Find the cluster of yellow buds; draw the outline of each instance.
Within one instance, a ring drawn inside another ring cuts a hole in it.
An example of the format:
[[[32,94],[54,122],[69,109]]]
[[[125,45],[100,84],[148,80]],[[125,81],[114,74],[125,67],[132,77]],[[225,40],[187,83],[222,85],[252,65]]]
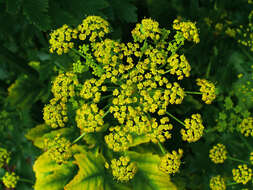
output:
[[[252,136],[253,138],[253,117],[247,117],[249,118],[244,118],[240,125],[239,124],[239,129],[242,134],[247,137],[250,136]]]
[[[253,174],[252,173],[252,169],[250,168],[245,164],[241,165],[238,165],[238,168],[232,170],[233,178],[235,182],[244,184],[248,183],[251,179]]]
[[[140,24],[137,24],[135,28],[132,32],[132,35],[135,41],[143,42],[146,39],[151,38],[153,41],[161,39],[160,38],[160,34],[161,32],[159,27],[159,23],[150,19],[143,19]]]
[[[202,100],[207,104],[211,104],[212,102],[216,97],[215,90],[215,86],[214,84],[210,82],[205,79],[199,79],[199,78],[195,81],[197,81],[197,85],[200,86],[200,91],[202,94]]]
[[[71,158],[72,154],[71,149],[71,144],[66,138],[62,137],[59,134],[55,136],[54,139],[48,139],[48,138],[44,140],[45,149],[47,150],[48,154],[51,158],[53,160],[57,163],[59,164],[64,163],[70,158]]]
[[[3,183],[5,186],[5,187],[10,188],[15,188],[17,183],[19,179],[19,175],[18,177],[13,171],[12,173],[6,172],[2,179]]]
[[[50,100],[50,104],[46,105],[43,110],[43,118],[45,121],[45,123],[53,128],[62,127],[64,127],[66,122],[68,121],[67,110],[67,106],[66,104],[67,98],[63,98],[60,100],[56,98],[54,98]]]
[[[181,22],[180,20],[176,19],[175,19],[173,23],[173,29],[178,30],[182,32],[184,37],[189,41],[192,41],[196,43],[199,43],[200,39],[199,38],[198,30],[195,23],[191,22],[187,21],[189,22]]]
[[[224,178],[223,178],[219,175],[215,176],[210,179],[210,185],[209,183],[211,190],[226,190],[226,186]]]
[[[9,163],[10,159],[10,153],[5,149],[0,147],[0,167],[1,169],[4,165]]]
[[[204,131],[204,127],[202,123],[201,115],[199,114],[193,114],[191,117],[191,119],[188,118],[184,120],[186,131],[185,129],[181,129],[182,139],[185,141],[191,142],[195,142],[199,140],[202,136]]]
[[[113,176],[117,179],[115,180],[117,180],[121,182],[127,182],[132,179],[135,175],[137,171],[137,167],[135,163],[134,162],[130,162],[130,159],[128,157],[124,157],[122,156],[118,159],[113,159],[111,162],[111,167]]]
[[[97,38],[98,39],[104,37],[106,34],[110,32],[109,23],[105,20],[102,18],[98,16],[89,16],[83,20],[82,24],[81,24],[77,26],[78,36],[80,40],[86,40],[88,36],[90,36],[89,39],[90,42],[95,42]]]
[[[116,126],[114,127],[110,127],[109,129],[110,133],[109,134],[105,136],[105,142],[107,143],[108,147],[112,149],[116,152],[120,151],[124,151],[127,150],[132,143],[133,141],[132,135],[130,133],[126,132],[120,126]]]
[[[98,108],[97,104],[91,103],[93,104],[87,105],[89,104],[83,104],[80,109],[79,108],[76,112],[76,117],[77,127],[78,127],[84,132],[90,133],[95,132],[100,132],[104,124],[104,122],[103,118],[105,113],[104,112],[104,111]]]
[[[55,98],[60,99],[64,97],[66,98],[70,96],[71,97],[73,97],[75,94],[75,85],[76,87],[79,83],[76,75],[72,73],[68,72],[67,73],[58,75],[53,82],[52,88],[51,90]]]
[[[227,152],[226,147],[222,144],[218,144],[214,146],[213,147],[209,152],[209,156],[210,158],[215,164],[224,163],[224,162],[227,158]]]
[[[174,149],[172,152],[173,153],[168,153],[161,158],[161,161],[159,166],[160,170],[168,174],[173,174],[179,171],[179,168],[181,164],[181,159],[183,155],[183,150],[181,149],[179,149],[177,153]]]
[[[182,80],[185,77],[189,77],[190,75],[191,67],[186,58],[184,55],[179,56],[178,54],[174,54],[169,57],[167,61],[168,62],[170,67],[169,68],[170,74],[175,75],[175,73],[178,77],[178,80]]]
[[[50,35],[50,39],[49,42],[51,46],[50,48],[50,52],[52,53],[56,51],[58,55],[59,54],[60,55],[64,53],[67,53],[69,50],[70,49],[74,47],[74,43],[72,41],[71,43],[73,30],[66,25],[63,25],[62,27],[58,29],[53,31]]]
[[[253,152],[251,152],[250,155],[249,159],[252,165],[253,165]]]

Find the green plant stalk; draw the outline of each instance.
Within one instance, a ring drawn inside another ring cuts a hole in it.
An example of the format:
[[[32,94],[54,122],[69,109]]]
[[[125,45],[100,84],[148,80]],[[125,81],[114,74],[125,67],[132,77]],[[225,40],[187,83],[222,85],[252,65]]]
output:
[[[187,94],[195,94],[202,95],[202,93],[200,92],[188,91],[183,91]]]
[[[76,143],[82,138],[84,137],[86,133],[84,133],[82,134],[72,142],[72,145]]]
[[[162,144],[161,144],[159,140],[158,143],[160,149],[163,154],[166,154],[166,151]]]
[[[32,184],[34,184],[34,182],[33,181],[28,179],[20,178],[18,181],[24,182]]]
[[[240,163],[251,164],[249,162],[245,161],[235,158],[229,156],[226,158],[233,161],[242,162]]]
[[[168,115],[178,122],[184,126],[185,126],[185,124],[177,118],[168,112],[165,113]]]

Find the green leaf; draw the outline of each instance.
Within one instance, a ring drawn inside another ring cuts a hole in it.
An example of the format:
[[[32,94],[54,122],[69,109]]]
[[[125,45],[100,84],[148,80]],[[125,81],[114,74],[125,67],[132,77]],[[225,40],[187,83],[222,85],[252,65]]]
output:
[[[35,146],[40,147],[42,146],[40,145],[43,141],[43,135],[47,133],[52,130],[52,128],[45,124],[41,124],[29,130],[25,136],[27,139],[33,141]]]
[[[44,31],[49,29],[50,27],[50,18],[48,14],[48,0],[24,0],[24,5],[23,9],[24,13],[29,21],[40,29]]]
[[[45,152],[36,160],[34,165],[33,167],[35,174],[36,178],[36,182],[34,188],[36,190],[62,190],[66,184],[70,181],[75,173],[75,169],[76,169],[75,165],[71,162],[65,163],[67,164],[62,164],[60,165],[58,164],[50,158],[47,152]]]
[[[75,153],[74,157],[76,161],[74,162],[78,165],[79,169],[79,170],[77,174],[70,183],[65,186],[63,190],[92,190],[96,189],[101,190],[131,190],[128,186],[123,184],[119,184],[112,180],[112,178],[111,174],[106,173],[106,170],[104,166],[104,160],[101,154],[97,156],[95,156],[92,152],[88,152],[82,147],[77,145],[72,148]]]
[[[71,128],[63,128],[55,130],[52,130],[54,129],[48,127],[47,125],[43,124],[41,125],[39,125],[27,132],[29,133],[26,134],[26,138],[33,141],[34,145],[39,148],[42,149],[44,148],[44,139],[49,138],[49,139],[53,139],[57,134],[59,134],[64,137],[71,137],[73,133],[73,129]],[[69,139],[73,140],[72,138]]]
[[[140,154],[136,152],[127,152],[127,154],[130,158],[132,162],[133,161],[137,163],[138,171],[135,176],[133,180],[133,190],[144,190],[142,189],[149,190],[177,190],[176,186],[170,181],[170,176],[163,172],[159,170],[158,166],[160,162],[160,156],[149,153],[144,154]]]

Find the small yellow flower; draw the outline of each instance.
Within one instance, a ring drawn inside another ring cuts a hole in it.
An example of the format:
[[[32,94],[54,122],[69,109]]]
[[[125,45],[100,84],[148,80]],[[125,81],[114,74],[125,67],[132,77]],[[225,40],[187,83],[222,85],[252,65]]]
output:
[[[184,120],[186,131],[185,129],[181,129],[182,139],[185,141],[191,142],[195,142],[199,140],[202,136],[204,131],[204,127],[202,123],[201,115],[199,114],[193,114],[191,117],[191,119],[185,119],[185,122]]]
[[[178,172],[181,164],[181,159],[183,155],[183,150],[181,149],[179,149],[177,153],[174,149],[172,152],[173,153],[168,153],[161,158],[161,161],[159,166],[160,170],[168,174],[173,174]]]
[[[218,145],[214,146],[213,147],[209,152],[209,156],[210,158],[215,164],[224,163],[224,162],[227,158],[227,152],[226,147],[222,144],[216,144]]]
[[[239,124],[239,129],[242,134],[247,137],[250,136],[252,136],[253,138],[253,117],[247,117],[249,118],[244,118],[240,125]]]
[[[235,169],[232,170],[233,178],[235,182],[245,184],[251,180],[252,176],[252,170],[251,168],[247,168],[249,167],[245,164],[241,165],[238,165],[238,167],[239,168]]]
[[[252,165],[253,165],[253,152],[250,153],[250,158],[249,159]]]
[[[202,92],[202,100],[207,104],[211,104],[214,99],[216,98],[215,91],[215,85],[212,83],[204,79],[199,79],[199,78],[195,81],[197,81],[197,85],[200,86],[200,92]]]
[[[1,169],[4,165],[9,163],[10,159],[10,153],[5,149],[0,147],[0,167]]]
[[[66,25],[63,25],[62,27],[58,29],[53,31],[50,35],[49,45],[50,44],[51,45],[50,50],[51,53],[55,52],[59,55],[64,54],[62,53],[67,53],[69,50],[70,49],[74,47],[74,43],[72,41],[71,43],[73,30]]]
[[[210,181],[210,185],[209,183],[211,190],[226,190],[226,186],[224,178],[223,178],[219,175],[212,177]]]
[[[44,142],[45,148],[47,151],[52,160],[57,161],[55,162],[59,164],[63,163],[66,163],[68,159],[72,156],[71,149],[71,143],[66,138],[62,137],[61,138],[59,134],[53,139],[45,139]]]
[[[181,31],[183,34],[184,38],[188,40],[189,41],[193,41],[195,43],[199,43],[200,41],[199,37],[198,30],[195,23],[189,21],[187,22],[181,22],[181,21],[177,19],[173,21],[173,29]]]
[[[115,179],[121,182],[127,182],[132,179],[135,175],[137,171],[137,167],[135,163],[129,161],[131,160],[127,157],[124,157],[122,156],[118,159],[114,159],[111,161],[111,165],[112,173]]]
[[[141,24],[137,24],[135,28],[132,32],[132,36],[133,36],[135,43],[136,41],[143,42],[145,39],[150,38],[155,41],[156,39],[157,41],[160,37],[160,33],[161,33],[159,26],[159,23],[150,19],[143,19],[141,22]]]
[[[6,172],[2,179],[3,183],[5,186],[5,187],[10,188],[15,188],[17,183],[19,179],[19,175],[18,177],[13,171],[12,173]]]

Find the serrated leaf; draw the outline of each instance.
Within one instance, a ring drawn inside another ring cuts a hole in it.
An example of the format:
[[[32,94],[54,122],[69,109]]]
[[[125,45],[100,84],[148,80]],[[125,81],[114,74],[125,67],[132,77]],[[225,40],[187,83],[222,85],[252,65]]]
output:
[[[33,128],[28,131],[25,136],[26,138],[34,142],[34,145],[38,147],[40,143],[39,142],[43,141],[42,138],[43,140],[43,135],[47,133],[52,130],[52,128],[45,124],[40,124]]]
[[[142,189],[149,190],[177,190],[176,186],[170,181],[170,177],[166,174],[159,170],[158,166],[160,162],[160,156],[149,153],[145,154],[140,154],[136,152],[127,152],[127,154],[130,158],[132,162],[133,161],[137,163],[138,171],[135,176],[133,180],[133,190],[144,190]]]
[[[44,31],[49,29],[50,27],[50,18],[48,14],[48,0],[24,0],[24,5],[23,9],[24,13],[29,21],[40,29]]]
[[[67,162],[69,163],[59,165],[54,161],[50,158],[47,152],[45,152],[36,160],[34,165],[33,168],[34,171],[36,176],[36,182],[34,188],[36,190],[62,190],[66,184],[70,181],[75,174],[76,166],[71,162]]]
[[[118,184],[117,182],[112,180],[112,176],[107,174],[104,165],[104,161],[102,155],[95,156],[92,152],[87,152],[83,147],[79,146],[75,145],[77,146],[73,146],[72,151],[76,153],[75,154],[74,156],[76,161],[74,162],[78,165],[79,169],[79,170],[77,174],[70,183],[65,186],[63,190],[95,190],[93,189],[100,190],[130,190],[130,188],[126,185],[122,184]]]

